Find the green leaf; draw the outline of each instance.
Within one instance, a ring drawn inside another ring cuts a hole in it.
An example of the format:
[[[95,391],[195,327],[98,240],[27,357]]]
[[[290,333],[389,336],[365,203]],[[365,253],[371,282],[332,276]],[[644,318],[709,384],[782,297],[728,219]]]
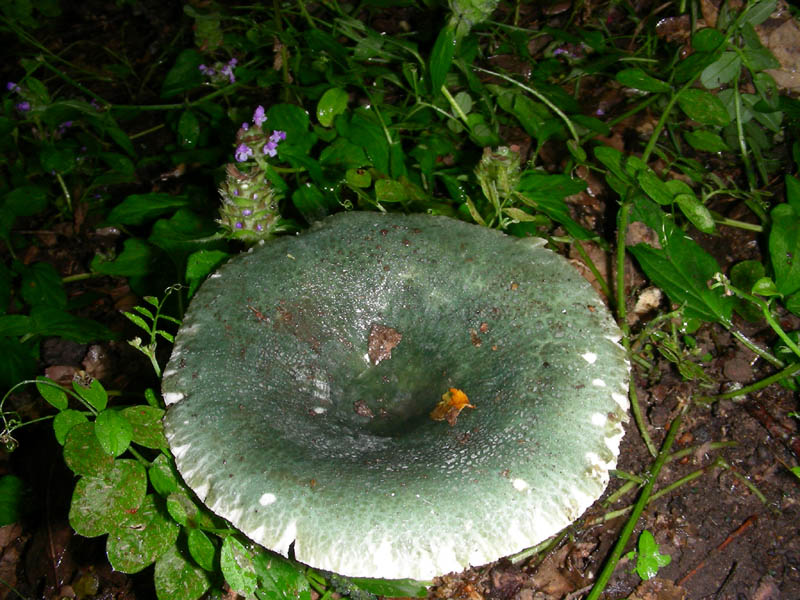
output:
[[[110,531],[106,546],[109,563],[117,571],[130,574],[139,572],[154,562],[174,545],[179,533],[180,528],[164,514],[163,510],[157,504],[153,495],[146,495],[137,509],[125,512],[116,526]]]
[[[752,290],[754,283],[766,275],[764,266],[760,261],[752,260],[746,260],[738,263],[733,266],[730,271],[730,280],[732,285],[737,288],[744,291]],[[737,298],[735,302],[735,309],[742,317],[751,322],[757,322],[762,318],[762,314],[758,307],[745,300]]]
[[[787,310],[796,315],[800,317],[800,292],[796,292],[790,295],[785,298],[784,303]]]
[[[3,210],[12,212],[15,216],[32,216],[40,212],[46,208],[49,202],[48,192],[46,188],[36,185],[26,185],[14,189],[5,195],[3,205]]]
[[[746,21],[754,26],[761,24],[769,18],[776,9],[777,5],[777,0],[760,0],[752,5],[746,13],[745,17]]]
[[[63,456],[66,464],[75,474],[91,477],[101,477],[111,471],[115,462],[114,457],[104,451],[94,433],[94,423],[87,421],[83,423],[78,423],[71,427],[67,433],[63,451]]]
[[[384,174],[390,174],[390,151],[389,142],[383,129],[380,125],[370,120],[370,114],[363,109],[357,109],[354,114],[346,131],[343,135],[353,143],[361,146],[364,150],[375,169]]]
[[[122,252],[113,260],[109,260],[98,253],[91,261],[91,270],[95,272],[113,276],[132,277],[147,275],[150,271],[150,267],[155,255],[153,247],[144,240],[137,238],[127,238],[124,243]]]
[[[57,308],[43,305],[32,308],[31,313],[32,327],[30,333],[39,335],[61,337],[81,343],[87,343],[105,339],[113,339],[117,336],[106,327],[91,319],[75,316]]]
[[[73,390],[91,406],[98,411],[105,410],[107,403],[107,393],[98,379],[93,379],[90,384],[86,386],[76,381],[72,382]]]
[[[71,409],[62,410],[54,417],[53,424],[54,433],[57,441],[63,446],[66,442],[67,436],[73,427],[88,422],[86,415],[79,411]]]
[[[785,178],[786,198],[787,202],[793,209],[795,213],[800,214],[800,180],[791,175],[787,174]]]
[[[368,169],[359,168],[357,169],[348,169],[345,174],[345,180],[349,186],[360,188],[369,188],[372,184],[372,177]]]
[[[725,42],[725,36],[718,30],[714,28],[705,28],[696,32],[692,39],[692,46],[696,51],[703,52],[711,52],[717,49],[721,44]]]
[[[689,144],[696,150],[708,152],[721,152],[728,151],[729,147],[722,138],[722,137],[715,133],[707,130],[684,131],[684,137]]]
[[[625,171],[623,165],[623,154],[618,150],[609,146],[597,146],[594,150],[595,157],[616,177],[623,182],[632,182],[631,177]]]
[[[204,532],[195,528],[190,528],[187,534],[187,544],[189,552],[193,559],[200,567],[209,572],[214,571],[215,565],[215,561],[216,547]]]
[[[37,379],[36,387],[42,397],[57,410],[62,411],[68,407],[68,399],[65,391],[57,384],[48,378],[40,375]]]
[[[325,197],[315,184],[308,182],[296,189],[292,196],[292,202],[303,218],[310,224],[322,219],[330,213]]]
[[[313,136],[308,135],[308,131],[310,124],[309,115],[300,107],[295,105],[285,104],[276,104],[271,106],[267,111],[267,124],[271,129],[285,131],[287,135],[286,140],[281,144],[297,145],[304,147],[310,142],[309,148],[313,144],[314,140]]]
[[[731,120],[727,110],[721,100],[716,96],[707,91],[694,88],[690,88],[682,91],[678,98],[678,104],[685,114],[690,118],[702,124],[717,126],[721,127],[727,125]]]
[[[316,113],[318,122],[325,127],[331,127],[336,116],[342,114],[346,111],[349,97],[347,92],[340,88],[329,88],[322,96],[317,104]]]
[[[705,205],[702,204],[693,193],[681,193],[676,195],[674,199],[678,206],[690,222],[700,231],[704,233],[711,234],[715,232],[715,222],[712,215]]]
[[[190,49],[184,49],[177,57],[175,63],[165,76],[161,91],[161,98],[169,98],[196,87],[202,84],[203,80],[203,76],[198,67],[203,63],[203,57],[197,51]]]
[[[25,487],[23,481],[18,477],[14,475],[5,475],[0,478],[0,527],[19,521],[23,511],[24,493]]]
[[[779,69],[781,65],[772,52],[768,48],[762,47],[756,48],[746,48],[743,50],[744,58],[749,69],[754,72],[763,71],[769,69]]]
[[[129,195],[109,213],[106,222],[118,225],[141,225],[164,214],[172,212],[177,209],[191,204],[187,197],[182,195],[177,196],[159,192],[152,193]]]
[[[770,231],[768,245],[777,288],[781,294],[788,296],[800,290],[800,214],[791,204],[779,204],[771,212],[772,227]]]
[[[641,534],[638,541],[638,554],[635,570],[642,580],[648,580],[655,576],[660,568],[669,565],[671,561],[671,556],[660,554],[658,546],[651,532],[644,530]],[[631,552],[627,556],[631,558],[637,553]]]
[[[252,555],[244,545],[232,534],[223,539],[220,557],[220,565],[223,576],[231,589],[241,595],[249,597],[253,595],[257,586],[257,576]]]
[[[641,69],[637,68],[630,68],[619,71],[616,75],[616,80],[623,85],[631,88],[649,92],[667,92],[671,91],[671,86],[667,83],[649,75]]]
[[[582,192],[587,186],[586,182],[580,179],[574,179],[567,175],[559,174],[547,174],[530,171],[522,172],[517,190],[523,195],[523,200],[529,205],[564,226],[568,233],[577,239],[590,239],[595,236],[572,219],[569,209],[564,199],[568,196]]]
[[[200,124],[194,112],[187,109],[181,113],[177,126],[178,142],[181,147],[185,149],[190,149],[196,147],[200,134]]]
[[[190,253],[203,249],[218,249],[223,243],[216,233],[216,229],[213,223],[187,208],[180,208],[170,219],[160,219],[154,224],[148,241],[166,252],[182,273],[185,269],[184,261]]]
[[[188,556],[188,552],[174,544],[157,559],[155,566],[154,581],[158,600],[194,600],[199,598],[207,591],[211,584],[209,575],[202,569],[193,563]]]
[[[116,457],[125,452],[129,446],[133,435],[133,428],[131,424],[124,416],[121,412],[114,409],[106,409],[98,414],[95,421],[95,434],[101,446],[106,453]]]
[[[269,595],[270,600],[310,600],[310,587],[301,566],[270,552],[263,551],[255,555],[253,562],[257,573],[260,585]]]
[[[131,459],[114,460],[112,467],[102,476],[85,476],[79,479],[75,486],[69,513],[70,524],[77,533],[86,537],[95,537],[115,530],[140,508],[145,497],[147,480],[144,468],[138,461]]]
[[[77,164],[75,150],[71,148],[49,145],[40,150],[39,159],[42,169],[48,173],[53,173],[66,174],[73,170]]]
[[[119,153],[107,152],[103,152],[98,155],[112,171],[130,177],[132,182],[132,179],[135,174],[135,167],[132,161],[127,157]]]
[[[456,33],[456,29],[451,23],[442,28],[442,29],[437,37],[430,55],[429,68],[431,90],[434,95],[438,95],[440,89],[445,82],[446,76],[451,67],[457,42]]]
[[[661,205],[670,205],[673,201],[673,195],[665,183],[652,171],[648,169],[639,172],[637,178],[638,183],[644,192],[654,201]]]
[[[230,257],[229,253],[219,250],[198,250],[188,256],[185,276],[189,286],[188,296],[191,297],[206,277]]]
[[[769,297],[780,295],[780,293],[774,281],[768,277],[762,277],[752,284],[752,289],[749,291],[753,294]]]
[[[682,232],[678,231],[665,240],[666,244],[663,249],[656,249],[644,244],[638,244],[629,248],[650,280],[668,294],[673,303],[686,305],[685,313],[687,317],[725,323],[729,321],[732,310],[732,298],[724,296],[720,289],[710,289],[708,282],[720,270],[716,260]]]
[[[67,304],[67,296],[63,288],[60,275],[51,264],[43,262],[37,262],[25,268],[22,274],[22,279],[20,285],[20,294],[25,301],[32,306],[44,305],[56,308],[65,308]]]
[[[390,598],[402,597],[407,598],[423,598],[427,597],[428,591],[426,585],[422,582],[411,579],[401,579],[393,580],[362,578],[351,577],[346,579],[359,588],[367,591],[373,594]]]
[[[153,461],[148,471],[148,476],[152,485],[154,490],[161,496],[166,497],[178,490],[179,483],[177,471],[172,461],[164,454],[159,454]]]
[[[25,379],[29,379],[35,375],[39,353],[37,344],[30,342],[24,344],[13,338],[0,337],[0,353],[4,358],[0,363],[0,382],[6,389]],[[0,321],[6,318],[1,317]]]
[[[732,81],[737,77],[741,70],[742,62],[739,54],[735,52],[723,52],[718,60],[706,67],[701,74],[700,80],[703,86],[709,89],[715,89]]]
[[[386,202],[386,203],[401,202],[405,202],[410,199],[403,184],[398,181],[390,179],[380,179],[375,182],[375,187],[376,198],[379,203]]]

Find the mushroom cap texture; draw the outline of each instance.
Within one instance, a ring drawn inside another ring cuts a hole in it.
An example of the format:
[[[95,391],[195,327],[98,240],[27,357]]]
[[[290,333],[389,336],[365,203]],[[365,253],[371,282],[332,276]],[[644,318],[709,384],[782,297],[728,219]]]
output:
[[[493,561],[538,543],[570,524],[601,495],[615,466],[627,416],[628,365],[617,326],[592,288],[565,259],[536,243],[444,217],[356,212],[334,215],[299,236],[279,238],[231,260],[201,286],[186,315],[163,379],[166,434],[183,478],[205,504],[259,544],[285,555],[292,545],[297,561],[349,576],[424,579]],[[430,413],[450,387],[464,391],[474,408],[465,408],[451,423],[430,419]]]

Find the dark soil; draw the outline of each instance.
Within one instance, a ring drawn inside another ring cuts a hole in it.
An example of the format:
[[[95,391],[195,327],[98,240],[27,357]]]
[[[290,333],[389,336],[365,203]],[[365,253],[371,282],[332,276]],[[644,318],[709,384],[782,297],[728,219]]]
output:
[[[698,475],[653,501],[646,509],[635,533],[648,529],[671,561],[654,579],[643,583],[630,560],[621,561],[604,597],[657,600],[690,599],[800,599],[800,482],[787,468],[797,464],[800,438],[796,420],[787,415],[799,409],[797,395],[775,384],[759,392],[739,398],[689,407],[672,451],[690,450],[686,456],[663,467],[655,491],[692,474]],[[31,490],[29,509],[21,522],[0,528],[0,598],[154,598],[151,569],[132,577],[111,571],[104,556],[104,539],[85,539],[73,533],[68,524],[69,501],[74,480],[62,460],[49,423],[20,430],[18,451],[0,454],[0,474],[10,472],[22,476]],[[430,598],[519,600],[580,598],[588,590],[610,551],[625,520],[624,516],[603,522],[602,516],[635,502],[635,490],[607,507],[599,501],[546,556],[501,562],[441,578],[431,590]],[[182,21],[180,4],[149,1],[137,3],[62,3],[63,17],[37,32],[40,43],[86,69],[98,69],[93,49],[102,44],[129,59],[135,69],[149,69],[169,47],[190,34]],[[714,357],[703,365],[708,381],[685,381],[674,364],[656,353],[649,371],[636,367],[633,378],[649,432],[657,446],[687,401],[758,381],[773,372],[721,328],[707,325],[696,334],[700,346]],[[133,397],[148,385],[157,386],[145,358],[132,351],[124,341],[85,346],[53,339],[43,343],[41,372],[66,382],[80,369]],[[48,261],[64,276],[85,272],[96,250],[109,242],[90,217],[87,221],[63,223],[50,220],[22,224],[31,232],[31,246],[19,256],[23,262]],[[83,313],[120,332],[122,341],[135,335],[118,312],[138,302],[124,281],[107,278],[71,283],[67,292],[73,297],[88,293],[97,298]],[[752,234],[726,230],[725,235],[705,240],[724,270],[743,258],[759,258],[759,240]],[[613,229],[613,200],[606,205],[601,192],[576,198],[574,209],[587,226],[603,233]],[[624,440],[618,469],[643,476],[653,460],[632,421]],[[159,101],[144,87],[134,90],[107,83],[98,93],[125,103]],[[35,396],[24,392],[13,397],[11,407],[27,418],[37,418],[46,410]],[[636,122],[623,122],[613,135],[621,147],[647,127],[648,114]],[[607,112],[618,101],[613,90],[593,89],[590,101]],[[773,341],[770,331],[741,321],[740,327],[756,342],[768,347]],[[5,80],[18,71],[13,43],[3,47]],[[532,22],[562,14],[555,2],[547,14],[532,5],[522,6]],[[646,284],[632,266],[629,279],[631,308]],[[747,210],[731,201],[714,209],[741,219]],[[560,157],[546,148],[542,155],[551,170],[558,170]],[[507,138],[526,148],[531,144],[522,131],[510,131]],[[609,26],[622,17],[616,10],[595,10],[606,15]],[[788,329],[800,329],[797,319],[785,317],[783,325]],[[614,478],[606,495],[621,487],[623,480]],[[143,178],[140,188],[147,192],[148,178]]]

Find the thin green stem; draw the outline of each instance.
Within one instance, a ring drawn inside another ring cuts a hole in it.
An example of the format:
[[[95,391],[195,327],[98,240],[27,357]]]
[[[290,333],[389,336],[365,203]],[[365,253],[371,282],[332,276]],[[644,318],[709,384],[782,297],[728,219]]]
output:
[[[72,211],[72,202],[71,195],[60,173],[56,172],[55,176],[61,188],[65,198],[70,214]]]
[[[784,369],[776,373],[747,386],[734,390],[713,396],[709,396],[697,398],[696,402],[708,404],[721,400],[743,396],[754,392],[773,384],[786,379],[800,375],[800,363],[793,363]]]
[[[474,65],[472,68],[476,70],[505,80],[517,86],[526,91],[548,106],[548,108],[561,118],[564,122],[573,138],[580,145],[580,139],[574,125],[567,115],[555,104],[548,98],[540,92],[528,86],[523,84],[512,78],[501,73],[481,68]]]
[[[626,250],[625,239],[632,202],[626,198],[620,207],[617,219],[617,256],[616,299],[617,320],[622,332],[622,343],[628,355],[631,356],[630,329],[627,322],[625,287],[624,275],[625,271],[625,254]],[[632,381],[629,386],[629,397],[633,416],[641,437],[652,456],[656,456],[658,452],[649,434],[638,399],[635,382],[631,376]]]
[[[441,91],[450,104],[452,108],[455,113],[468,128],[469,126],[467,116],[463,111],[454,98],[447,89],[445,85],[441,85]]]
[[[587,253],[580,242],[580,241],[574,239],[573,247],[577,250],[584,262],[590,270],[595,278],[603,293],[610,302],[614,302],[614,297],[609,285]]]
[[[739,229],[751,231],[759,233],[763,232],[763,227],[759,225],[740,221],[728,218],[720,218],[715,220],[716,224],[727,226],[739,228]]]
[[[165,124],[160,124],[142,131],[128,136],[130,140],[132,140],[148,135],[165,127]]]
[[[650,499],[655,482],[663,466],[666,462],[682,422],[682,415],[686,408],[685,405],[683,410],[673,421],[668,431],[661,450],[648,473],[647,481],[624,526],[609,557],[591,590],[585,600],[598,600],[605,588],[619,561],[645,507]]]
[[[214,99],[220,96],[224,96],[230,94],[243,85],[238,81],[216,90],[196,100],[172,104],[138,105],[130,105],[118,104],[108,105],[111,110],[141,110],[145,111],[174,110],[178,110],[196,106]]]
[[[777,368],[784,368],[785,364],[779,359],[759,346],[754,342],[748,338],[740,331],[733,328],[732,324],[728,323],[727,326],[733,336],[749,349],[760,357],[768,362]]]

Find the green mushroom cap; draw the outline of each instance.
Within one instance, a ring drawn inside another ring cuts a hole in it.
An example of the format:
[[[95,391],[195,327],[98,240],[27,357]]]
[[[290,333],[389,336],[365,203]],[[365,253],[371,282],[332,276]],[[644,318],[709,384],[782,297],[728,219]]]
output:
[[[589,284],[563,258],[537,243],[443,217],[353,212],[332,216],[300,236],[280,238],[231,260],[204,283],[190,304],[163,379],[166,434],[183,478],[205,504],[259,544],[285,555],[293,548],[295,558],[314,567],[350,576],[423,579],[492,561],[538,543],[570,524],[602,493],[615,466],[627,416],[628,365],[617,326]],[[464,392],[471,408],[454,402]]]

